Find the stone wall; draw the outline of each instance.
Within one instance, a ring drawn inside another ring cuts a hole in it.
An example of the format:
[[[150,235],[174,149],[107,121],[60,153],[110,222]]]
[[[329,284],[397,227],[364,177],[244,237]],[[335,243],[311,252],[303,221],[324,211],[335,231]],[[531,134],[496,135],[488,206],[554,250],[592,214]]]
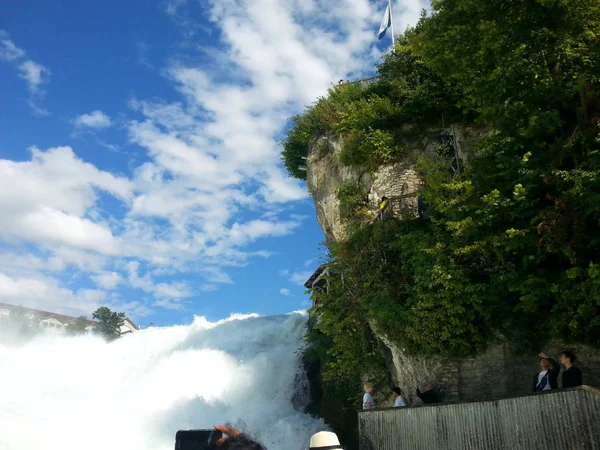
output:
[[[535,353],[530,355],[517,355],[509,343],[505,342],[494,343],[483,353],[473,358],[448,359],[436,358],[424,358],[409,356],[377,330],[375,324],[371,324],[376,334],[390,350],[392,364],[389,368],[392,380],[401,388],[405,397],[410,405],[417,405],[421,403],[416,394],[416,388],[428,384],[434,385],[445,402],[482,400],[527,394],[532,392],[533,377],[539,370],[539,363]],[[584,383],[593,386],[600,386],[600,351],[585,345],[565,346],[556,341],[540,350],[559,362],[560,353],[566,349],[574,351],[578,359],[575,364],[582,370]],[[384,392],[378,401],[381,406],[389,406],[388,393]]]

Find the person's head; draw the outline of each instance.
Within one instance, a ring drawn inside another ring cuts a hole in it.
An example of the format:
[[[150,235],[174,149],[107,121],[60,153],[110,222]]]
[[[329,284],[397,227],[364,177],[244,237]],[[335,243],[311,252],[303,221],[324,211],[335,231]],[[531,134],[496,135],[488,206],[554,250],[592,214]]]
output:
[[[575,362],[576,358],[575,354],[573,352],[569,351],[563,351],[561,354],[560,358],[561,364],[569,366],[573,364]]]
[[[240,433],[240,435],[228,437],[219,448],[222,450],[266,450],[261,444],[253,440],[246,435]]]
[[[550,365],[549,361],[545,358],[540,358],[540,360],[539,361],[541,370],[544,371],[549,369]]]
[[[365,383],[363,387],[364,387],[364,391],[368,393],[373,393],[374,389],[374,387],[372,383]]]
[[[329,450],[343,450],[344,448],[340,443],[338,438],[336,434],[332,432],[325,431],[321,431],[313,435],[310,440],[310,446],[308,450],[328,449]]]
[[[392,391],[392,399],[395,400],[399,397],[401,396],[401,391],[399,387],[394,387]]]
[[[382,202],[386,201],[389,199],[385,196],[384,195],[381,199]]]
[[[434,389],[432,385],[431,384],[427,384],[429,385],[424,386],[424,390],[425,392],[430,391]]]

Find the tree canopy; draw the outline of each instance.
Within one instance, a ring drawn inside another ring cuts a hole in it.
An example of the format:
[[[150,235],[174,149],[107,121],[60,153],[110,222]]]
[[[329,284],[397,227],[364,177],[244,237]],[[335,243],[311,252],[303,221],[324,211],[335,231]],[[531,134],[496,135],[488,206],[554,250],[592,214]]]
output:
[[[66,328],[66,332],[71,335],[81,335],[86,333],[86,329],[88,325],[88,321],[85,316],[81,316],[67,324]]]
[[[329,246],[339,274],[343,274],[343,284],[332,280],[329,293],[316,293],[322,319],[311,326],[308,356],[321,362],[324,387],[332,392],[341,388],[332,381],[337,375],[360,369],[364,356],[379,358],[370,346],[368,320],[373,320],[395,343],[417,355],[471,356],[484,350],[490,341],[501,336],[526,349],[542,345],[551,338],[600,346],[600,3],[596,0],[434,0],[432,14],[422,17],[417,26],[398,39],[397,45],[378,67],[379,80],[365,88],[358,85],[337,86],[295,119],[284,143],[282,156],[292,176],[304,176],[294,168],[315,136],[336,133],[344,135],[344,163],[371,168],[409,156],[404,151],[406,141],[441,129],[442,122],[477,127],[484,130],[461,174],[453,177],[443,167],[451,163],[439,155],[409,155],[418,165],[424,186],[419,193],[430,208],[428,221],[391,219],[354,228],[348,240]],[[342,188],[344,212],[350,219],[361,210],[364,200],[360,191]],[[365,338],[355,340],[349,328]]]
[[[108,307],[99,307],[92,315],[93,319],[97,320],[98,322],[95,327],[95,332],[101,335],[110,341],[116,339],[120,336],[120,328],[126,317],[124,313],[120,312],[119,313],[111,311]]]

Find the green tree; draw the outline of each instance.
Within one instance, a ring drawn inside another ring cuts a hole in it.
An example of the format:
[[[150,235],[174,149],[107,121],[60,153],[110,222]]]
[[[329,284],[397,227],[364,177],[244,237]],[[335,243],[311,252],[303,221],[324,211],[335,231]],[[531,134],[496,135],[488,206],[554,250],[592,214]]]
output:
[[[81,335],[86,333],[86,329],[88,325],[88,321],[85,316],[81,316],[67,324],[66,328],[66,332],[71,335]]]
[[[102,335],[106,340],[111,341],[120,337],[120,327],[125,319],[125,314],[121,312],[117,313],[112,311],[107,307],[99,307],[92,315],[93,319],[98,321],[95,327],[95,332]]]

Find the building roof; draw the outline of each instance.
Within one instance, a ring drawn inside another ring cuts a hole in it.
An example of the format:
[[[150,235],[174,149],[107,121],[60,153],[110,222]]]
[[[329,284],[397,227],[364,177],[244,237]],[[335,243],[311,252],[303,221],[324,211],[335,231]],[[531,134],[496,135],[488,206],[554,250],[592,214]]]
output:
[[[128,318],[126,316],[125,321],[129,323],[134,329],[139,330],[139,327]]]
[[[36,315],[40,320],[46,320],[44,319],[54,318],[65,324],[72,321],[77,319],[77,317],[61,314],[40,310],[24,307],[22,307],[23,311],[27,313],[31,313]],[[17,307],[19,305],[13,305],[4,303],[0,303],[0,307],[5,307],[9,309]],[[88,319],[88,325],[96,324],[97,322]]]
[[[326,268],[329,264],[322,264],[311,276],[304,284],[304,285],[307,289],[311,289],[312,288],[314,284],[323,273]]]
[[[71,322],[77,319],[77,317],[40,310],[30,308],[22,307],[25,313],[31,313],[36,315],[40,320],[44,320],[54,318],[64,324]],[[17,305],[13,305],[0,302],[0,308],[4,307],[10,309],[17,307]],[[125,321],[129,322],[134,329],[139,330],[139,329],[129,318],[125,318]],[[96,324],[99,322],[91,320],[87,320],[87,326],[91,326]]]

